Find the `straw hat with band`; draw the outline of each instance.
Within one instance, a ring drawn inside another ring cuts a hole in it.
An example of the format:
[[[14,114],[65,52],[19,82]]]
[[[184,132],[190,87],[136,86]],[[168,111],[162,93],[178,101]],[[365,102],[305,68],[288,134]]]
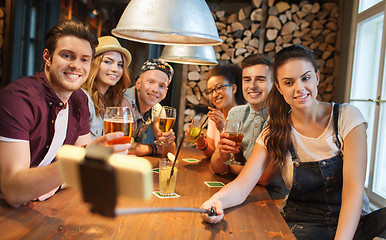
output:
[[[172,80],[174,72],[173,68],[166,62],[160,59],[150,59],[146,61],[145,62],[139,72],[139,76],[140,75],[144,72],[148,71],[149,70],[159,70],[163,72],[167,75],[169,79],[168,84]],[[138,75],[137,79],[139,77]]]
[[[109,51],[116,51],[122,53],[126,60],[127,66],[124,67],[128,67],[131,63],[132,57],[129,51],[125,48],[121,47],[120,43],[119,42],[115,37],[109,36],[105,36],[98,38],[99,43],[97,47],[96,46],[96,51],[95,56],[102,54]]]

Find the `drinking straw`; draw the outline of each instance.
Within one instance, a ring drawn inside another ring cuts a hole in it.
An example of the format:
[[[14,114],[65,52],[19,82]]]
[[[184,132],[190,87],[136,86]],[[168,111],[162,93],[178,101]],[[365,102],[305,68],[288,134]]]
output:
[[[208,117],[207,115],[204,121],[201,125],[200,128],[200,132],[202,128],[208,119]]]
[[[175,158],[173,162],[172,168],[170,174],[170,178],[167,180],[171,181],[170,180],[174,172],[175,162],[176,164],[177,158],[178,156],[183,142],[184,140],[185,135],[182,135],[182,137],[179,145],[178,148]]]

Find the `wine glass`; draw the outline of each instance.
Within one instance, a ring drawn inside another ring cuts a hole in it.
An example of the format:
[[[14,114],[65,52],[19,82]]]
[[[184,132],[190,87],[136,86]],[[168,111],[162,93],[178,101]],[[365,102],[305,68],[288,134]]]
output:
[[[104,117],[104,130],[105,134],[120,131],[124,133],[124,136],[116,139],[110,140],[105,144],[109,145],[131,143],[132,134],[134,130],[135,124],[133,111],[131,107],[106,107]]]
[[[239,120],[226,120],[224,129],[224,133],[225,132],[229,134],[228,140],[229,139],[235,142],[236,143],[236,147],[239,148],[241,144],[244,135],[243,132],[243,121]],[[241,165],[241,163],[235,160],[234,155],[232,152],[230,155],[230,159],[224,162],[224,164],[229,165]]]
[[[159,127],[160,131],[164,133],[169,132],[172,128],[175,122],[176,118],[176,109],[172,107],[171,107],[166,106],[162,107],[159,117],[158,124],[159,122]],[[169,145],[163,141],[157,140],[153,142],[157,144],[158,145]]]

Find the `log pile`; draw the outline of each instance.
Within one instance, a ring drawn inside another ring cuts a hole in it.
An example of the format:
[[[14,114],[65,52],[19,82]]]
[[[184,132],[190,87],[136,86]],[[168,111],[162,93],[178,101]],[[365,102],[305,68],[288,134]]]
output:
[[[256,53],[264,53],[274,58],[275,53],[284,47],[294,44],[300,44],[313,51],[320,71],[319,95],[317,99],[329,102],[333,98],[334,84],[337,74],[335,68],[338,62],[337,37],[339,28],[338,24],[339,20],[339,10],[337,2],[316,1],[312,3],[303,1],[298,4],[290,4],[286,2],[270,0],[252,0],[251,5],[240,9],[235,13],[230,14],[222,10],[218,10],[212,13],[216,23],[220,38],[224,41],[223,44],[214,47],[217,58],[220,64],[229,64],[227,63],[239,64],[248,55]],[[203,92],[206,87],[205,77],[210,67],[204,66],[198,66],[190,65],[188,69],[186,97],[187,103],[187,108],[203,107],[209,105],[209,101]]]
[[[338,61],[338,52],[336,48],[339,14],[339,9],[336,2],[332,2],[320,4],[316,2],[312,4],[304,1],[298,5],[294,4],[289,4],[285,2],[279,2],[268,8],[268,16],[266,26],[265,42],[263,52],[274,58],[275,53],[285,47],[294,44],[300,44],[313,51],[315,57],[320,71],[319,99],[327,102],[331,101],[334,88],[334,83],[336,76],[335,67]]]

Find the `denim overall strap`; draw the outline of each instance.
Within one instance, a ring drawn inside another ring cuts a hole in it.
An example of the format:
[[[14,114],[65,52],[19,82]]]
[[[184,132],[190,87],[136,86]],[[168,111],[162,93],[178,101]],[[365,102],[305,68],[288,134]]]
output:
[[[334,142],[337,146],[341,153],[341,142],[339,141],[338,134],[338,122],[339,112],[339,108],[340,104],[336,103],[335,103],[333,107],[333,113],[334,129],[335,137]]]
[[[284,212],[283,216],[297,239],[333,239],[335,233],[340,210],[343,179],[342,177],[343,163],[343,156],[341,151],[335,157],[313,162],[301,162],[295,151],[292,143],[290,148],[293,164],[293,183]],[[335,104],[333,110],[333,116],[335,136],[334,142],[340,150],[341,144],[338,138],[338,125],[339,105]]]

